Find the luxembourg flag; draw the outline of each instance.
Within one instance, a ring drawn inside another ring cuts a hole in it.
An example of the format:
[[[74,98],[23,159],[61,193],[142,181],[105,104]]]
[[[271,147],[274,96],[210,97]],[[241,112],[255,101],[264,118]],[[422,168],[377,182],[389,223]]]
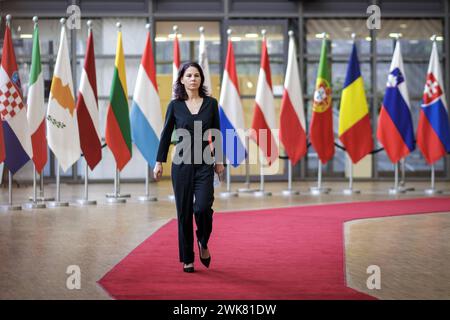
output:
[[[307,152],[306,129],[305,131],[306,124],[304,112],[303,98],[298,68],[295,43],[293,31],[289,31],[289,39],[288,60],[284,86],[284,90],[281,104],[280,119],[280,141],[283,143],[286,153],[294,166]]]
[[[244,161],[246,156],[245,141],[243,108],[241,103],[238,80],[236,69],[233,47],[231,40],[228,40],[228,48],[220,95],[219,108],[220,124],[223,140],[223,151],[230,164],[236,167]]]
[[[0,114],[2,122],[5,148],[5,158],[4,162],[9,171],[14,174],[33,157],[32,147],[27,118],[27,108],[22,98],[21,87],[15,55],[11,37],[11,33],[9,23],[7,23],[4,38],[2,53],[2,58],[0,72]]]
[[[388,77],[385,94],[378,121],[377,137],[383,146],[392,163],[396,163],[415,149],[414,133],[409,100],[400,46],[400,42],[397,41]]]
[[[450,133],[448,111],[442,78],[436,42],[433,42],[433,46],[431,54],[423,97],[423,104],[421,105],[417,132],[417,143],[428,164],[432,164],[438,160],[450,151]]]
[[[150,33],[148,31],[146,43],[137,77],[135,90],[133,96],[133,100],[130,119],[131,123],[132,138],[137,147],[151,168],[155,166],[157,152],[163,123],[157,84],[153,53],[151,44]]]
[[[272,131],[275,127],[275,107],[272,87],[270,66],[266,39],[264,36],[262,44],[261,63],[257,86],[256,93],[253,119],[251,128],[254,130],[251,136],[255,141],[263,153],[267,160],[269,165],[273,164],[278,157],[278,146]]]

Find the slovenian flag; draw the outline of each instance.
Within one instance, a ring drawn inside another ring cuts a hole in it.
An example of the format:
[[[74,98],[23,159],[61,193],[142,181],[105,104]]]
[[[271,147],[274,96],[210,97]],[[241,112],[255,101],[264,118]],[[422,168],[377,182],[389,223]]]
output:
[[[22,97],[21,87],[15,55],[11,37],[11,33],[9,25],[7,23],[4,37],[0,73],[0,114],[2,122],[5,148],[5,158],[4,162],[9,171],[14,174],[28,162],[33,157],[31,141],[27,119],[27,109]]]
[[[347,70],[347,72],[341,98],[339,118],[339,138],[342,142],[353,163],[356,163],[369,153],[373,148],[372,131],[370,121],[369,111],[365,94],[364,85],[360,70],[356,47],[354,43]]]
[[[246,157],[244,123],[244,118],[242,105],[241,101],[233,47],[231,40],[228,40],[228,48],[220,95],[219,108],[220,124],[223,140],[223,151],[230,164],[236,167],[244,161]]]
[[[392,163],[396,163],[415,149],[414,133],[409,100],[400,46],[400,42],[397,41],[395,48],[386,86],[386,90],[378,120],[377,137],[383,146]]]
[[[423,97],[423,103],[420,109],[419,120],[417,132],[417,144],[428,164],[432,164],[450,151],[450,133],[448,112],[444,90],[444,86],[439,61],[437,47],[434,41],[429,64]]]
[[[148,31],[146,43],[138,73],[134,93],[130,118],[132,131],[132,138],[137,147],[151,168],[155,166],[157,152],[159,143],[159,139],[162,129],[163,123],[157,84],[156,79],[156,74],[150,36]]]

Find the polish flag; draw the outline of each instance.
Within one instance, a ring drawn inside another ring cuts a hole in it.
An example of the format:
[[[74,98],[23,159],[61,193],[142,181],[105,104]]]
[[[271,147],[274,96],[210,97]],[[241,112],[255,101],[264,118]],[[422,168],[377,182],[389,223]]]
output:
[[[275,137],[272,132],[275,127],[275,107],[272,87],[270,67],[269,58],[267,50],[267,43],[265,37],[263,37],[261,59],[261,63],[256,92],[254,111],[251,129],[252,127],[251,137],[257,144],[270,165],[278,158],[278,146]]]
[[[102,156],[101,138],[99,128],[99,115],[97,99],[96,77],[94,51],[94,47],[92,31],[89,30],[88,40],[84,67],[82,72],[78,97],[76,106],[80,140],[80,145],[86,161],[90,169],[93,170],[100,161]]]
[[[306,127],[304,111],[303,98],[300,80],[296,55],[296,49],[293,31],[289,31],[289,39],[288,59],[284,89],[281,106],[280,119],[280,141],[283,145],[287,155],[294,166],[307,152],[306,131]]]

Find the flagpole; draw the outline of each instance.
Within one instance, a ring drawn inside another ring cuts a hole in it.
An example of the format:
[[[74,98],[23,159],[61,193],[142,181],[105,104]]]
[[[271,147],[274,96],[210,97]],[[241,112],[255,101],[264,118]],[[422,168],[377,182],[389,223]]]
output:
[[[401,177],[400,186],[399,188],[404,190],[405,192],[408,191],[413,191],[416,189],[413,187],[406,187],[405,184],[406,183],[405,180],[405,162],[406,162],[405,158],[403,158],[400,160],[401,164]]]
[[[29,197],[30,202],[24,204],[23,207],[28,209],[41,208],[46,208],[46,205],[43,203],[38,203],[37,192],[37,173],[35,165],[33,161],[33,193],[32,197]],[[34,24],[34,29],[35,31],[38,26],[38,16],[33,16],[32,20]]]
[[[8,204],[6,205],[2,205],[1,207],[2,211],[15,211],[22,210],[22,206],[18,205],[13,205],[12,200],[12,175],[11,171],[8,170]],[[8,16],[9,16],[8,14],[7,18],[8,20]]]
[[[399,175],[398,162],[394,164],[395,173],[394,182],[394,187],[389,189],[389,194],[393,194],[392,195],[401,193],[405,193],[405,190],[401,188],[399,188]]]
[[[148,202],[157,201],[157,197],[151,196],[149,194],[149,166],[146,162],[145,184],[145,195],[143,196],[139,196],[138,199],[139,201],[144,202]]]
[[[353,188],[353,164],[349,155],[346,153],[347,158],[346,160],[348,165],[349,179],[349,186],[348,188],[343,190],[343,194],[348,195],[356,194],[360,194],[361,192],[360,190],[354,189]]]
[[[262,152],[260,149],[260,186],[259,190],[254,192],[254,196],[257,197],[272,196],[272,193],[269,191],[265,191],[264,188],[264,165],[263,163],[264,159],[264,155],[263,157]]]
[[[312,187],[310,188],[310,192],[312,195],[316,195],[327,194],[329,193],[331,189],[322,187],[322,164],[319,158],[318,161],[318,174],[317,187]]]
[[[301,192],[292,189],[292,164],[290,159],[288,159],[288,189],[282,191],[283,196],[299,195],[300,193]]]
[[[53,208],[58,207],[65,207],[69,206],[69,203],[60,201],[60,168],[58,160],[57,159],[55,160],[56,166],[56,192],[55,201],[50,202],[49,201],[48,206]]]
[[[221,198],[226,198],[237,197],[239,193],[231,191],[231,182],[230,163],[228,159],[226,161],[227,165],[226,166],[226,192],[221,192],[220,195]]]
[[[246,130],[245,139],[245,148],[246,152],[245,163],[245,177],[246,175],[245,184],[246,188],[239,188],[238,191],[240,193],[251,193],[257,191],[256,189],[251,189],[250,187],[249,160],[249,137],[248,130]]]
[[[111,204],[125,203],[126,201],[126,199],[120,196],[119,183],[118,184],[119,179],[119,175],[120,173],[118,168],[116,167],[114,178],[114,190],[113,194],[107,194],[107,202]]]
[[[431,166],[431,184],[430,188],[425,190],[425,194],[431,195],[436,194],[440,194],[444,191],[436,189],[435,188],[435,167],[433,163]]]
[[[323,188],[322,185],[322,164],[320,158],[318,158],[318,182],[317,187],[312,187],[310,188],[310,192],[313,196],[314,195],[328,194],[331,189],[329,188]],[[328,36],[326,32],[324,32],[323,31],[322,36],[325,42]]]
[[[38,202],[37,197],[37,173],[34,162],[33,165],[33,196],[31,202],[26,203],[22,206],[27,209],[46,208],[46,204],[42,202]]]

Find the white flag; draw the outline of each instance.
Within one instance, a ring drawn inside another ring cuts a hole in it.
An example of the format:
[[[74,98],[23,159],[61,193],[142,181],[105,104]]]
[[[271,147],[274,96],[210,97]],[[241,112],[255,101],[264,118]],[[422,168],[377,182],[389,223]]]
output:
[[[205,81],[204,80],[204,85],[206,88],[209,95],[212,95],[212,91],[211,80],[210,76],[208,59],[207,54],[207,49],[204,32],[202,31],[201,30],[199,45],[199,64],[203,70]]]
[[[51,86],[47,114],[47,137],[49,146],[55,155],[64,172],[80,158],[81,153],[73,89],[72,75],[66,33],[65,26],[62,26],[61,32],[60,43]]]

